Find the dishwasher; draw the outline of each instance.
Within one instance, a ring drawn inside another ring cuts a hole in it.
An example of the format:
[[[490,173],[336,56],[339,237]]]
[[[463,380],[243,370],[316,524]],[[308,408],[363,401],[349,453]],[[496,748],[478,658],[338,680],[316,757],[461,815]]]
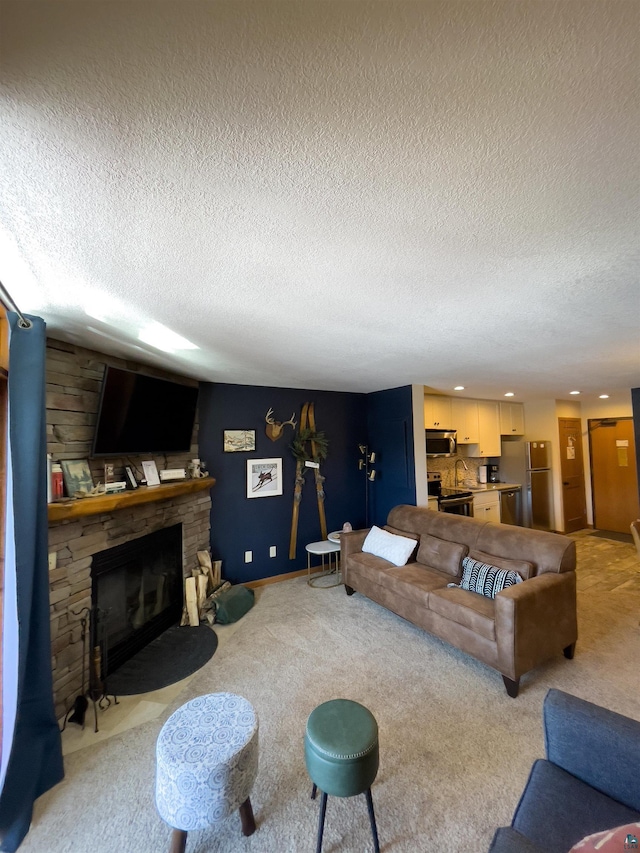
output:
[[[521,489],[500,490],[500,519],[501,523],[521,526]]]

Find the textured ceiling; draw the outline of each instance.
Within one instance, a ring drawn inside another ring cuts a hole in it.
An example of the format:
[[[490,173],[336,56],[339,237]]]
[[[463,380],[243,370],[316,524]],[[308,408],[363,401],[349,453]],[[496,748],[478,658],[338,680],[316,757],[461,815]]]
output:
[[[364,392],[417,382],[442,391],[463,384],[470,396],[495,398],[512,389],[518,399],[564,398],[575,388],[586,399],[640,385],[639,182],[639,4],[633,0],[486,0],[234,2],[1,1],[0,276],[22,310],[43,315],[52,335],[208,380]],[[136,339],[142,325],[160,322],[198,347],[168,356]]]

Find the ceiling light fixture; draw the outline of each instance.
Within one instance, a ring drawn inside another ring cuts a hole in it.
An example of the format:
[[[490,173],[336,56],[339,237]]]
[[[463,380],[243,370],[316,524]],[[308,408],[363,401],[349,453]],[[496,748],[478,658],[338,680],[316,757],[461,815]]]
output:
[[[582,392],[575,390],[570,392],[568,392],[572,395],[578,395]]]
[[[515,395],[514,392],[507,392],[503,395],[506,397],[513,397]]]
[[[454,386],[454,390],[457,391],[465,390],[465,388],[466,387],[458,385],[460,386]]]
[[[600,397],[598,398],[603,399],[608,399],[609,397],[609,395],[607,394],[602,394],[598,396]]]
[[[177,350],[192,350],[200,348],[160,323],[153,323],[140,331],[138,337],[142,342],[168,353],[173,353]]]

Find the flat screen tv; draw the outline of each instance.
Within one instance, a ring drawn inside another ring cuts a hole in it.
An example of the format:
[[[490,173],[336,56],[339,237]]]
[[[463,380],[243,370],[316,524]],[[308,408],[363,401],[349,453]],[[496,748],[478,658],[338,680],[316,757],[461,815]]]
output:
[[[138,454],[189,452],[197,408],[198,388],[118,368],[106,366],[92,450],[92,457],[109,456],[124,456]]]

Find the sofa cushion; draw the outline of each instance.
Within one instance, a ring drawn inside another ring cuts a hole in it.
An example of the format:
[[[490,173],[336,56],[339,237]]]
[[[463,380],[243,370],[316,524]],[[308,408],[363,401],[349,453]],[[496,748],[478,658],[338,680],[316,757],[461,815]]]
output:
[[[479,562],[487,564],[506,571],[515,571],[525,580],[533,576],[534,566],[530,561],[523,560],[509,559],[493,555],[477,550],[470,550],[468,557]]]
[[[484,563],[483,564],[466,556],[463,560],[463,570],[460,588],[492,598],[504,589],[513,585],[523,582],[521,576],[516,572],[502,570]]]
[[[348,565],[349,577],[357,585],[354,575],[359,576],[370,583],[377,584],[405,598],[414,600],[427,609],[429,600],[429,593],[434,589],[445,588],[450,579],[449,575],[426,568],[415,562],[402,567],[396,567],[387,561],[368,553],[357,552],[348,558]]]
[[[415,540],[402,536],[392,534],[373,525],[362,546],[363,553],[369,553],[387,560],[396,566],[404,566],[415,548]]]
[[[547,760],[539,759],[534,763],[528,781],[513,818],[511,826],[550,853],[567,853],[573,845],[589,834],[639,820],[640,814],[594,789]]]
[[[422,533],[420,537],[420,544],[417,556],[418,562],[437,570],[445,572],[455,577],[459,577],[462,570],[462,560],[467,554],[469,550],[467,545],[438,538],[430,534]]]
[[[433,592],[429,599],[429,606],[431,610],[448,619],[466,627],[489,640],[495,641],[496,637],[495,628],[495,603],[492,598],[476,595],[453,585],[453,587],[441,588]]]

